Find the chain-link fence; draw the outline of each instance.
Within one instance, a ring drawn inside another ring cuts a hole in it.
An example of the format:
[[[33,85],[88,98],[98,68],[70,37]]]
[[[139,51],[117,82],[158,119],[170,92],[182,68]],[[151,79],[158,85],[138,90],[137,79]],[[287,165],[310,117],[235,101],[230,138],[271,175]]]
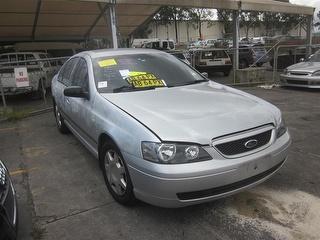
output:
[[[244,44],[237,48],[211,48],[191,49],[185,52],[189,59],[191,65],[201,72],[207,72],[210,76],[210,78],[218,82],[229,85],[241,85],[272,84],[280,84],[280,74],[288,67],[299,62],[307,60],[308,57],[320,49],[320,44],[308,45],[281,45],[277,42],[276,44],[267,46],[265,45],[256,45]],[[233,61],[233,57],[236,51],[238,51],[239,57],[239,69],[234,69]]]

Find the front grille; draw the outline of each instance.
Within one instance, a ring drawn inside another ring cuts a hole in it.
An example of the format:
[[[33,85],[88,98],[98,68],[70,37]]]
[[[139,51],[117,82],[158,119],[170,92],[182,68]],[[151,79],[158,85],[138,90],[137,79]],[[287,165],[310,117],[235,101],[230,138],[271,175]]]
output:
[[[224,155],[230,156],[244,153],[257,149],[265,145],[270,142],[272,131],[273,130],[269,130],[252,136],[228,142],[215,145],[216,148]],[[248,141],[250,141],[251,140],[256,140],[256,145],[254,146],[249,148],[245,146]]]
[[[301,72],[290,72],[290,75],[305,76],[309,75],[309,73]]]
[[[212,197],[230,192],[237,190],[252,184],[261,180],[265,178],[275,172],[281,167],[284,162],[283,160],[282,162],[273,167],[266,171],[259,174],[243,180],[234,183],[219,187],[203,190],[191,192],[177,193],[177,197],[181,200],[188,200],[204,198],[208,197]]]
[[[308,82],[307,81],[299,80],[287,80],[288,85],[289,84],[304,85],[308,85]]]

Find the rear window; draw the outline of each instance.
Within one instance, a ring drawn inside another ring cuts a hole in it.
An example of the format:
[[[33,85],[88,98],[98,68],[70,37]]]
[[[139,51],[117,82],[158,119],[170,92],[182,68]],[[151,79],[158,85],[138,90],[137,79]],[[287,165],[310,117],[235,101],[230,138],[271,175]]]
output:
[[[228,56],[224,50],[217,50],[215,51],[210,51],[202,52],[202,59],[211,59],[224,58],[228,58]]]

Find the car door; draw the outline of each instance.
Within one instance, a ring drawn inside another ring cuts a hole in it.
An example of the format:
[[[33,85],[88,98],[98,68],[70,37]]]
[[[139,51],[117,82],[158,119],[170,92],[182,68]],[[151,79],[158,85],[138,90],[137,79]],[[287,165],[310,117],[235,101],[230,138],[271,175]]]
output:
[[[90,94],[89,83],[88,66],[86,61],[84,58],[80,58],[76,66],[71,78],[71,86],[76,86],[80,87],[89,94],[87,98],[72,97],[68,97],[69,105],[68,113],[72,126],[77,133],[84,144],[91,149],[95,148],[96,142],[94,139],[94,116],[92,112],[92,106],[93,98]]]
[[[55,101],[61,113],[66,120],[67,118],[66,113],[68,109],[67,100],[63,93],[64,89],[67,87],[71,85],[71,75],[75,66],[75,65],[78,60],[78,58],[72,58],[63,65],[57,77],[57,80],[54,85],[52,89],[54,97],[55,97]]]

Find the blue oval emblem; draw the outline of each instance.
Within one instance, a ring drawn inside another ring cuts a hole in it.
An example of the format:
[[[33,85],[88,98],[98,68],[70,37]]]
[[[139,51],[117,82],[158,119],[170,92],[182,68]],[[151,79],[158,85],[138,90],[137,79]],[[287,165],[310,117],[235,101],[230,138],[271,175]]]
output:
[[[248,149],[249,149],[253,148],[257,146],[258,142],[256,139],[252,139],[244,143],[244,146]]]

